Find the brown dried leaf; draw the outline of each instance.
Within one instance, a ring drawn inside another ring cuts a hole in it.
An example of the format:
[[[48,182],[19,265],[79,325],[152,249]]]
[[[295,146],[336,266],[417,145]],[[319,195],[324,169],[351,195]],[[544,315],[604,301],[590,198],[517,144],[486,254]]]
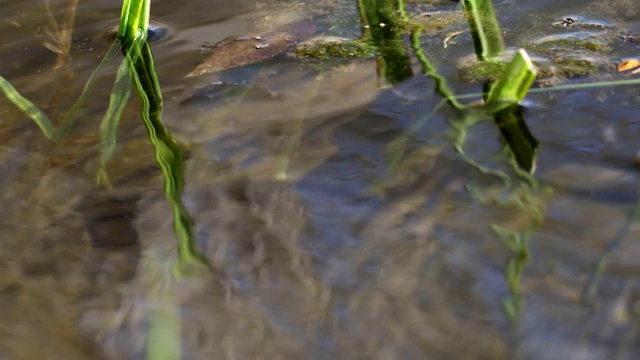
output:
[[[185,77],[193,77],[257,63],[274,57],[285,51],[294,44],[296,40],[294,36],[286,32],[277,32],[258,37],[253,37],[224,41],[215,46],[209,58],[199,65]]]
[[[633,72],[640,70],[640,59],[636,58],[629,58],[631,59],[626,59],[621,62],[618,66],[617,70],[620,72],[637,69]]]

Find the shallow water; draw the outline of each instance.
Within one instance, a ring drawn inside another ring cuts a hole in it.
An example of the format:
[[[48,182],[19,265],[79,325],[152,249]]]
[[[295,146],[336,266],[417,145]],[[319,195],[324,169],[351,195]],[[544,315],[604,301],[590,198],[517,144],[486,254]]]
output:
[[[183,359],[638,359],[640,353],[640,229],[631,217],[637,202],[640,174],[634,165],[640,128],[640,92],[637,86],[534,93],[528,97],[524,117],[540,144],[535,187],[512,173],[493,122],[483,121],[470,128],[464,149],[472,160],[509,174],[510,186],[497,176],[480,172],[453,149],[455,114],[445,107],[430,118],[425,117],[441,100],[412,56],[413,77],[395,86],[381,86],[374,59],[348,61],[334,67],[281,55],[256,64],[185,80],[184,76],[207,57],[201,47],[232,36],[258,34],[305,22],[313,22],[317,33],[354,38],[360,35],[354,1],[154,1],[153,20],[171,27],[170,37],[152,45],[165,101],[164,120],[188,151],[184,201],[194,219],[198,245],[213,266],[213,276],[173,282],[170,271],[177,254],[169,207],[162,194],[162,180],[139,116],[139,101],[132,101],[122,120],[116,152],[107,169],[113,188],[112,192],[93,184],[99,164],[98,131],[118,61],[108,65],[69,136],[54,146],[7,100],[0,98],[0,359],[151,359],[158,344],[179,346]],[[54,119],[61,119],[108,48],[99,32],[118,21],[119,5],[110,1],[79,3],[70,60],[65,68],[51,70],[57,56],[43,46],[44,27],[48,24],[43,1],[0,2],[0,74]],[[554,20],[569,14],[606,22],[631,33],[640,31],[640,5],[635,1],[600,2],[584,0],[574,2],[506,0],[494,2],[509,47],[554,33]],[[452,61],[472,53],[472,40],[466,33],[444,50],[442,32],[423,38],[424,51],[458,94],[479,92],[481,85],[467,81]],[[498,230],[526,240],[530,256],[518,281],[509,285],[506,268],[520,264],[516,247]],[[611,63],[640,51],[638,44],[617,41],[603,58]],[[606,66],[596,74],[562,81],[589,82],[621,77]],[[410,11],[453,10],[449,2],[410,3]],[[504,305],[522,303],[516,323],[511,322]],[[54,13],[61,18],[67,2],[50,1]]]

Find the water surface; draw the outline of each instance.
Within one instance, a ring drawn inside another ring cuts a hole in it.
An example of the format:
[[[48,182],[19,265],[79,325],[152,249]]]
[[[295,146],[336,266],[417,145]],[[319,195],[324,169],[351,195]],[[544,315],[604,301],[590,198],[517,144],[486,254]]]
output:
[[[190,79],[183,77],[208,56],[206,46],[232,36],[268,32],[304,22],[314,25],[316,34],[357,38],[360,31],[355,1],[154,1],[153,19],[172,28],[169,37],[152,45],[165,100],[164,120],[182,144],[189,148],[184,200],[194,219],[198,244],[215,269],[212,278],[174,283],[169,277],[176,250],[170,210],[162,194],[162,180],[139,116],[139,103],[133,100],[121,122],[118,148],[107,170],[114,188],[110,191],[93,183],[99,164],[98,131],[118,61],[108,65],[71,133],[60,144],[52,144],[6,99],[0,102],[0,359],[143,359],[158,326],[156,310],[161,309],[178,321],[182,359],[635,359],[640,357],[640,227],[630,219],[638,200],[637,135],[640,130],[640,93],[637,86],[536,93],[528,96],[524,117],[540,144],[535,186],[513,174],[492,121],[480,122],[468,130],[467,159],[453,149],[455,113],[446,107],[426,118],[441,99],[412,55],[413,77],[391,87],[378,78],[375,59],[351,60],[329,68],[318,61],[302,61],[283,54],[259,63]],[[48,20],[42,0],[0,1],[0,74],[54,119],[61,119],[108,48],[99,32],[117,22],[120,4],[109,1],[79,2],[69,63],[54,71],[56,55],[42,45]],[[635,1],[600,2],[585,0],[571,2],[506,0],[494,2],[509,47],[556,32],[551,23],[562,16],[575,15],[610,23],[626,33],[640,32],[640,5]],[[446,49],[442,45],[446,31],[423,37],[425,53],[458,94],[477,93],[482,85],[465,79],[454,61],[472,53],[472,39],[465,33]],[[515,289],[504,274],[520,259],[500,231],[526,240],[530,255]],[[603,59],[611,63],[640,52],[637,44],[617,41]],[[619,79],[612,65],[590,75],[562,80],[572,83]],[[450,3],[410,2],[409,11],[454,10]],[[512,183],[473,167],[469,160],[505,172]],[[522,301],[518,322],[511,322],[504,306]],[[51,1],[52,11],[61,19],[67,2]]]

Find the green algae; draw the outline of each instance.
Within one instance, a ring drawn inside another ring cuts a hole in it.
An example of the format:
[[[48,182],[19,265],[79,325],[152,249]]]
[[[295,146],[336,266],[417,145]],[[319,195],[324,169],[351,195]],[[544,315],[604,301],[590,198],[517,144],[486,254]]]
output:
[[[574,77],[591,75],[597,73],[603,67],[603,62],[597,58],[578,54],[566,54],[555,59],[554,62],[561,73],[568,77]]]
[[[533,48],[544,52],[547,51],[561,49],[582,49],[599,52],[608,52],[612,50],[611,44],[612,40],[611,36],[607,33],[583,33],[561,34],[550,35],[539,40],[532,44]]]
[[[305,58],[323,59],[338,58],[369,58],[377,56],[378,52],[375,47],[366,41],[358,40],[330,40],[332,41],[304,43],[297,46],[292,50],[291,54],[298,57]]]
[[[462,11],[440,11],[436,12],[431,12],[420,14],[411,18],[405,19],[397,25],[398,31],[405,32],[417,32],[426,35],[430,35],[450,29],[455,25],[466,24],[464,14]]]
[[[582,57],[578,55],[568,55],[555,58],[550,62],[539,58],[532,60],[538,71],[538,78],[537,82],[540,84],[554,84],[562,79],[593,75],[602,70],[603,63],[596,58],[590,57]],[[494,81],[500,78],[504,72],[508,64],[506,61],[499,60],[485,61],[474,61],[463,62],[459,68],[464,79],[471,82],[475,83],[487,81]],[[557,81],[549,81],[554,79]]]
[[[499,60],[485,61],[478,61],[474,60],[463,63],[460,69],[462,72],[465,79],[472,82],[478,82],[490,80],[496,80],[500,78],[505,71],[508,65],[508,62]]]

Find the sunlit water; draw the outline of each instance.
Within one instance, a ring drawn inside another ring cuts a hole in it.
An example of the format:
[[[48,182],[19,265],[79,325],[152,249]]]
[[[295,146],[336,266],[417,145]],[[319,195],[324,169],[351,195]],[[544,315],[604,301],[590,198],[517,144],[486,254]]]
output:
[[[214,267],[213,276],[173,282],[170,274],[176,251],[170,210],[162,195],[162,181],[139,116],[139,103],[134,100],[122,119],[118,149],[107,169],[113,188],[112,192],[93,184],[99,164],[98,130],[119,59],[108,65],[70,135],[57,145],[49,142],[30,121],[2,97],[0,112],[0,359],[141,359],[154,352],[162,336],[179,345],[184,359],[640,359],[640,227],[630,219],[638,198],[639,172],[634,166],[640,131],[640,92],[637,86],[530,94],[524,117],[540,143],[536,188],[512,173],[509,185],[497,176],[480,172],[452,148],[454,114],[447,108],[427,116],[441,100],[413,57],[414,77],[394,87],[380,85],[374,60],[353,60],[331,67],[282,55],[257,64],[186,80],[184,76],[207,56],[202,46],[236,35],[257,34],[300,21],[316,24],[316,33],[355,38],[361,33],[354,1],[275,1],[267,4],[250,1],[154,1],[154,19],[171,27],[169,37],[152,45],[166,104],[164,119],[181,143],[188,144],[187,188],[183,198],[195,221],[198,244]],[[48,20],[42,1],[0,1],[0,74],[54,119],[61,119],[108,48],[100,32],[117,22],[120,4],[111,1],[79,3],[69,65],[52,71],[57,56],[43,46]],[[503,1],[494,2],[509,47],[557,31],[550,24],[559,17],[576,14],[611,23],[628,32],[640,32],[640,5],[635,1]],[[423,38],[425,53],[459,94],[480,92],[481,85],[464,80],[453,61],[472,52],[471,38],[465,33],[446,49],[442,48],[444,32]],[[477,163],[511,173],[495,124],[486,121],[469,128],[465,152]],[[508,234],[526,240],[531,254],[520,278],[509,286],[507,268],[519,262]],[[640,53],[638,44],[618,42],[605,57],[610,63]],[[452,10],[450,2],[428,1],[419,6],[410,1],[410,11]],[[573,82],[602,81],[619,76],[609,67]],[[523,301],[515,323],[509,320],[505,305]],[[62,20],[66,1],[50,1],[54,14]]]

